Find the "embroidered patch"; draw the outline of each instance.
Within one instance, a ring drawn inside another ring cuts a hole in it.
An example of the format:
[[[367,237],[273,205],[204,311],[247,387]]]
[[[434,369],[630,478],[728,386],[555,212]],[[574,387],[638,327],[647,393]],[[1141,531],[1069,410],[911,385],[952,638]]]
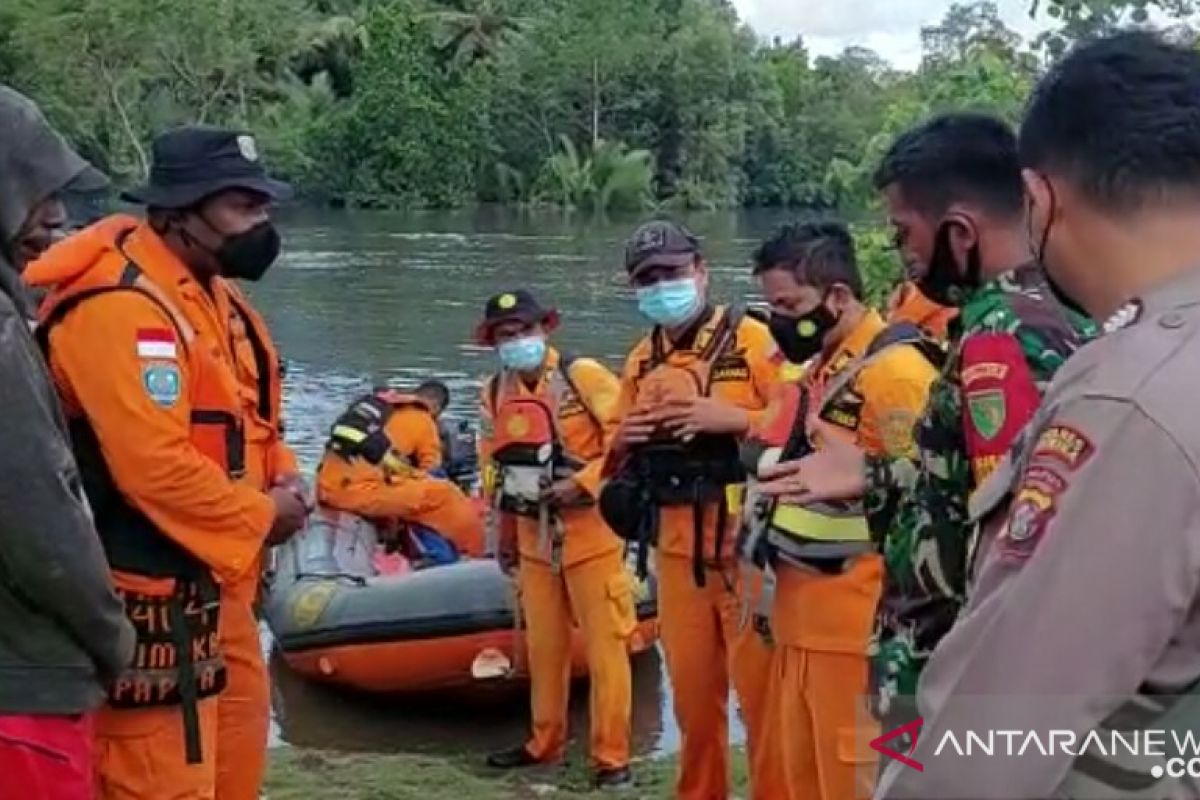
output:
[[[151,359],[177,359],[177,350],[176,339],[174,331],[168,328],[159,329],[138,329],[136,333],[136,353],[140,358]]]
[[[982,333],[968,336],[962,345],[961,364],[963,411],[962,423],[967,453],[972,461],[1004,456],[1017,434],[1032,417],[1040,402],[1040,395],[1020,343],[1011,335],[1000,333]],[[983,477],[976,471],[977,483]]]
[[[1043,431],[1034,447],[1033,458],[1045,457],[1057,460],[1070,470],[1075,470],[1090,457],[1094,449],[1090,439],[1074,427],[1063,425],[1054,425]]]
[[[833,424],[851,431],[857,430],[861,422],[862,413],[865,403],[864,398],[856,392],[847,389],[829,406],[820,417]]]
[[[914,453],[915,449],[913,430],[916,423],[916,417],[912,412],[905,410],[893,410],[884,417],[881,424],[880,436],[886,453],[895,456],[910,455]]]
[[[983,483],[999,465],[1004,457],[997,455],[990,455],[977,457],[971,460],[973,473],[976,478],[976,484],[979,485]]]
[[[1057,494],[1046,492],[1034,486],[1024,485],[1015,498],[1005,527],[997,541],[1002,558],[1012,561],[1023,561],[1029,558],[1043,534],[1048,523],[1055,513]]]
[[[174,363],[158,363],[146,365],[142,371],[143,386],[148,396],[158,405],[164,408],[172,408],[177,402],[181,393],[181,378],[179,369]]]
[[[969,413],[976,429],[983,438],[990,441],[1000,434],[1006,419],[1006,407],[1004,394],[1000,389],[994,389],[969,393],[965,396]]]

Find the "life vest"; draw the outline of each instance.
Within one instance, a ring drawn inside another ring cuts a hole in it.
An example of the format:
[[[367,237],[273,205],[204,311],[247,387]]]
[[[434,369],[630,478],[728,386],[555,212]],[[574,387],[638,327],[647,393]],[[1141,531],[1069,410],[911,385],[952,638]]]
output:
[[[262,318],[252,309],[236,286],[229,284],[227,288],[232,309],[237,322],[243,326],[251,351],[257,377],[256,412],[259,418],[277,431],[279,436],[283,437],[284,427],[280,412],[282,403],[282,381],[285,375],[284,363],[273,346]]]
[[[653,432],[649,441],[632,449],[613,479],[606,483],[599,500],[605,520],[614,531],[638,547],[638,578],[646,575],[648,550],[657,540],[659,507],[691,506],[694,513],[693,577],[698,586],[705,585],[705,508],[716,504],[716,536],[714,559],[721,557],[728,518],[727,486],[744,482],[746,475],[740,460],[738,438],[727,434],[700,434],[683,443],[665,428]],[[668,354],[662,350],[662,331],[656,327],[651,335],[652,351],[648,367],[638,382],[634,407],[644,409],[711,395],[714,366],[733,348],[746,309],[736,306],[716,311],[721,315],[698,358],[685,368],[667,364]]]
[[[150,595],[117,587],[138,639],[134,662],[108,688],[108,704],[118,709],[182,705],[188,763],[201,762],[197,701],[223,691],[227,680],[225,664],[219,645],[219,590],[208,567],[158,529],[152,521],[124,498],[104,459],[100,443],[83,413],[68,419],[72,443],[84,487],[109,564],[114,571],[152,579],[174,579],[176,590],[172,596]],[[223,367],[205,346],[197,345],[195,329],[164,292],[148,278],[136,263],[115,261],[97,266],[63,287],[52,290],[41,308],[37,339],[49,358],[51,331],[79,305],[96,296],[116,292],[136,292],[160,307],[170,320],[189,366],[190,443],[235,481],[245,472],[245,447],[239,398],[214,377]]]
[[[761,570],[764,574],[756,609],[747,603],[745,620],[751,619],[764,638],[770,638],[768,619],[774,598],[774,569],[779,563],[837,575],[857,557],[875,549],[862,502],[818,502],[799,507],[756,495],[754,478],[765,469],[781,461],[797,460],[813,452],[806,427],[811,401],[810,389],[798,383],[780,384],[775,414],[742,445],[741,458],[749,477],[736,550],[745,568]],[[875,337],[862,355],[846,366],[824,390],[822,415],[865,368],[895,346],[916,346],[931,363],[939,367],[941,350],[918,326],[908,323],[896,323],[885,328]]]
[[[537,519],[545,512],[539,499],[542,490],[554,482],[572,476],[584,466],[584,462],[568,452],[559,428],[558,413],[570,391],[579,398],[587,413],[592,414],[569,373],[576,358],[562,353],[557,366],[548,375],[549,397],[524,396],[501,391],[501,385],[508,377],[503,375],[491,377],[488,390],[491,407],[493,431],[491,457],[493,471],[488,481],[488,491],[494,495],[500,511]]]
[[[598,429],[603,428],[570,374],[576,359],[569,354],[560,354],[558,363],[548,376],[549,398],[525,396],[501,391],[512,376],[503,372],[489,380],[487,394],[493,429],[490,463],[484,466],[484,490],[493,499],[487,524],[489,550],[497,552],[501,512],[537,520],[539,550],[548,553],[552,571],[561,572],[565,529],[560,509],[541,500],[542,491],[556,481],[570,477],[583,468],[584,462],[568,451],[559,426],[559,413],[572,393]],[[583,499],[578,505],[590,504],[590,499]]]
[[[337,419],[331,428],[326,446],[327,450],[348,461],[361,459],[372,465],[381,467],[389,474],[405,473],[414,469],[409,460],[395,450],[386,429],[389,421],[396,410],[402,407],[417,407],[428,410],[426,404],[417,396],[386,388],[380,388],[358,398]]]

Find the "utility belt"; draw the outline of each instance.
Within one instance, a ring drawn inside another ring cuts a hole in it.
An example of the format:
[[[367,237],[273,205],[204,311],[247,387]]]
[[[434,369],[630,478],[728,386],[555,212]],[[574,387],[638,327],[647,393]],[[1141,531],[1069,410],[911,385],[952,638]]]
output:
[[[637,548],[637,576],[644,580],[648,572],[648,551],[658,543],[660,508],[686,506],[693,508],[693,576],[697,587],[705,587],[707,566],[704,548],[706,528],[705,509],[713,504],[717,507],[715,541],[711,564],[721,561],[729,515],[727,487],[744,481],[746,476],[740,462],[736,440],[726,436],[701,435],[687,443],[670,440],[649,442],[630,453],[618,474],[606,484],[600,498],[601,511],[608,525],[631,546]]]

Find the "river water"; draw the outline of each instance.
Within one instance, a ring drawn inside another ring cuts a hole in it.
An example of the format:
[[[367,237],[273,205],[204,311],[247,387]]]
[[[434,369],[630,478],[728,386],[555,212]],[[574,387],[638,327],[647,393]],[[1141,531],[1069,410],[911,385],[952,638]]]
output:
[[[412,385],[429,376],[443,379],[452,389],[451,415],[473,419],[480,378],[495,367],[492,354],[473,345],[471,335],[488,295],[523,286],[560,310],[564,322],[554,341],[573,352],[600,358],[616,369],[644,329],[624,280],[621,244],[637,224],[637,219],[596,220],[484,208],[467,212],[402,214],[295,211],[282,216],[286,255],[250,293],[267,319],[287,364],[285,403],[287,436],[308,472],[315,469],[330,423],[353,397],[384,381]],[[305,684],[277,658],[272,659],[274,717],[272,744],[360,751],[484,750],[520,742],[526,727],[526,705],[520,696],[482,698],[470,703],[444,698],[389,700],[357,697]],[[784,218],[778,212],[693,215],[684,220],[702,240],[712,267],[714,296],[722,300],[750,298],[749,256],[757,242]],[[678,732],[669,709],[670,690],[658,653],[650,653],[635,663],[635,746],[640,753],[669,752],[677,746]],[[586,696],[573,701],[572,736],[586,738]],[[264,650],[270,650],[269,632],[264,629]]]

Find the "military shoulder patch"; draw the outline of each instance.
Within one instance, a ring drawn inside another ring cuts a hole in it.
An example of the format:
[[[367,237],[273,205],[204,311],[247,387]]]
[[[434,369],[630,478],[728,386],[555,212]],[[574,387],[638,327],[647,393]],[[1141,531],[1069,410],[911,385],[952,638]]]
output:
[[[1019,342],[1009,334],[988,332],[968,336],[962,345],[961,362],[961,376],[963,396],[963,426],[968,453],[972,460],[1003,456],[1019,431],[1032,417],[1040,402],[1040,394]]]
[[[182,381],[179,367],[174,363],[150,363],[143,366],[142,371],[142,377],[143,387],[147,395],[159,406],[165,408],[173,408],[180,398]]]

